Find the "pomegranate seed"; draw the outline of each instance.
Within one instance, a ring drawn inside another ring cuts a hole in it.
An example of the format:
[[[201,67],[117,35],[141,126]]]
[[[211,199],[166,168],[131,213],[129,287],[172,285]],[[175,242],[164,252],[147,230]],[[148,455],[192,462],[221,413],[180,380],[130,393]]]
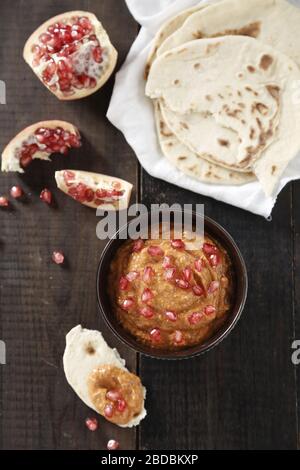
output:
[[[52,255],[52,259],[55,264],[60,265],[64,263],[65,258],[63,253],[58,251],[54,251]]]
[[[19,186],[13,186],[10,191],[11,196],[15,199],[21,198],[23,195],[23,191],[21,187]]]
[[[140,239],[135,241],[134,241],[133,245],[133,249],[131,250],[135,253],[138,253],[139,252],[143,249],[145,244],[144,240]]]
[[[166,311],[165,314],[166,318],[170,321],[175,322],[177,321],[177,317],[176,313],[175,313],[172,311]]]
[[[117,406],[117,410],[120,412],[124,412],[127,407],[126,401],[122,399],[120,399],[119,401],[118,399]]]
[[[196,271],[200,273],[201,273],[204,267],[204,263],[202,259],[197,259],[199,260],[196,260],[194,264],[195,266]]]
[[[147,303],[148,302],[154,298],[154,294],[153,293],[150,289],[146,288],[143,292],[141,299],[143,303]]]
[[[140,310],[140,314],[144,317],[148,319],[153,318],[155,314],[154,310],[150,307],[145,307]]]
[[[47,204],[50,205],[52,201],[52,194],[49,189],[45,189],[41,192],[40,197],[40,199]]]
[[[214,293],[219,289],[220,285],[221,284],[217,281],[213,281],[210,285],[208,289],[208,293],[210,294]]]
[[[164,275],[166,280],[170,281],[174,279],[176,275],[176,268],[171,268],[166,270]]]
[[[148,282],[151,281],[151,278],[156,275],[155,274],[154,269],[153,271],[152,267],[145,267],[143,277],[144,282]]]
[[[65,170],[63,174],[63,177],[66,185],[69,186],[74,180],[76,176],[74,172],[67,170]]]
[[[115,440],[109,440],[107,444],[107,448],[109,451],[118,450],[120,446],[119,442]]]
[[[178,345],[183,343],[183,333],[180,331],[176,331],[175,330],[174,339],[175,344],[179,344]]]
[[[93,432],[97,430],[98,428],[98,420],[95,418],[87,418],[85,421],[85,423],[88,429]]]
[[[204,295],[205,291],[204,290],[201,286],[197,285],[193,287],[193,291],[194,295],[199,296],[200,296]]]
[[[28,167],[32,161],[32,159],[31,155],[23,155],[20,159],[20,165],[24,168]]]
[[[204,310],[205,315],[207,316],[211,316],[215,314],[216,312],[216,308],[213,306],[207,306]]]
[[[191,282],[190,281],[192,277],[192,271],[190,267],[187,267],[183,269],[183,277],[187,282]]]
[[[135,303],[134,299],[132,297],[128,297],[130,298],[125,299],[122,304],[121,306],[123,310],[128,311],[130,311],[134,305]]]
[[[114,411],[113,406],[109,404],[107,404],[104,409],[104,416],[107,418],[112,418]]]
[[[3,196],[0,196],[0,207],[7,207],[9,206],[9,202],[7,198]]]
[[[111,390],[106,393],[106,398],[111,401],[114,402],[116,402],[121,399],[121,395],[120,395],[119,391],[115,390]]]
[[[164,256],[164,251],[158,246],[150,246],[147,251],[149,255],[155,257]]]
[[[180,250],[185,249],[185,242],[184,244],[183,240],[177,239],[178,240],[173,240],[171,241],[171,245],[174,249],[178,249]]]
[[[215,255],[211,255],[209,258],[210,265],[213,267],[217,267],[220,263],[221,262],[219,254],[213,254]]]
[[[90,188],[88,188],[85,193],[85,200],[88,202],[92,202],[94,199],[95,195],[94,191]]]
[[[120,278],[119,285],[121,290],[124,291],[128,290],[129,284],[129,282],[127,278],[123,276]]]
[[[102,199],[107,198],[108,194],[108,191],[103,189],[98,190],[96,192],[96,196],[98,199]]]
[[[161,338],[161,333],[159,329],[158,328],[154,328],[150,333],[150,337],[152,340],[152,341],[156,342],[160,342]]]
[[[190,288],[190,286],[189,282],[186,281],[181,279],[177,279],[176,282],[177,287],[179,287],[181,289],[186,290]]]
[[[208,243],[204,243],[203,248],[202,248],[204,253],[208,255],[210,255],[218,253],[218,248],[214,245]]]
[[[204,317],[204,315],[205,314],[196,312],[189,316],[188,320],[191,325],[195,325],[201,322],[201,321]]]
[[[128,273],[126,277],[129,282],[133,282],[134,281],[139,277],[139,273],[134,271],[129,273]]]
[[[164,269],[172,268],[174,265],[174,261],[173,257],[167,256],[165,256],[163,262],[162,266],[163,266]]]

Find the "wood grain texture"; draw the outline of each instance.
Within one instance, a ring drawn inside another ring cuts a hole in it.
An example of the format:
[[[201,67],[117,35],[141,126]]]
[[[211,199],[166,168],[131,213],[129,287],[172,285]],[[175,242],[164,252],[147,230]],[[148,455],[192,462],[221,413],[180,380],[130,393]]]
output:
[[[135,370],[136,355],[123,347],[107,332],[100,318],[96,304],[96,270],[104,243],[97,240],[95,231],[97,222],[95,212],[76,203],[56,189],[54,171],[70,167],[120,176],[136,184],[136,159],[120,134],[110,125],[105,116],[112,89],[113,78],[101,91],[87,99],[68,103],[60,102],[45,89],[22,59],[22,50],[24,42],[37,26],[50,17],[71,8],[92,11],[102,20],[120,54],[119,65],[123,61],[130,45],[136,36],[137,28],[124,3],[118,0],[100,1],[35,0],[15,1],[3,0],[0,6],[0,41],[1,79],[7,83],[7,106],[0,106],[0,149],[20,130],[39,120],[57,118],[69,121],[78,126],[84,137],[84,146],[65,157],[56,156],[51,163],[34,162],[24,176],[1,174],[0,179],[0,193],[6,193],[13,184],[20,183],[27,192],[27,203],[14,202],[12,211],[0,211],[0,287],[1,337],[7,344],[7,365],[1,368],[1,449],[97,449],[106,447],[107,438],[118,438],[125,449],[134,449],[136,444],[135,431],[121,430],[101,420],[101,431],[93,434],[86,430],[84,420],[90,412],[75,395],[67,384],[62,369],[62,357],[67,331],[79,323],[89,328],[101,328],[110,344],[118,347],[131,369]],[[50,209],[39,200],[39,193],[45,186],[54,191],[55,203]],[[67,266],[61,269],[50,261],[54,249],[62,249],[67,257]]]

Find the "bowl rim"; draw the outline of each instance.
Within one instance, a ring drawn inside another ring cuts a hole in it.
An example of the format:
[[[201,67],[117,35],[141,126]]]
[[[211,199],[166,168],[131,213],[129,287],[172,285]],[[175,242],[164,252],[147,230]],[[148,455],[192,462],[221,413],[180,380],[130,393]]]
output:
[[[194,210],[190,211],[185,210],[182,212],[188,212],[193,214],[193,216],[204,218],[204,227],[207,222],[218,230],[234,251],[242,272],[241,281],[242,289],[241,299],[238,305],[236,312],[229,321],[224,323],[223,327],[210,338],[202,344],[193,346],[187,349],[167,352],[166,350],[162,351],[154,348],[152,349],[132,337],[132,342],[121,334],[114,326],[110,320],[107,312],[102,303],[100,291],[100,279],[103,267],[107,254],[112,246],[118,239],[119,234],[128,229],[128,226],[138,218],[134,216],[127,224],[120,228],[108,242],[102,251],[97,269],[96,282],[97,302],[99,311],[110,331],[126,346],[135,352],[154,359],[163,360],[182,360],[189,359],[204,355],[220,345],[229,335],[235,328],[241,317],[245,307],[248,295],[249,283],[246,263],[240,250],[237,244],[229,232],[221,225],[213,219],[205,215],[202,216]],[[148,218],[154,212],[158,212],[153,210],[148,212]],[[233,264],[236,266],[237,262]],[[207,233],[210,233],[208,229]]]

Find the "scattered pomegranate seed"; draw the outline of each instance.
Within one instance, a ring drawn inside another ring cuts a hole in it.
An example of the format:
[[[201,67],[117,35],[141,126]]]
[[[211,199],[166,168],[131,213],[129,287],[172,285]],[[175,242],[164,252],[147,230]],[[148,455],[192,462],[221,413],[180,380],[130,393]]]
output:
[[[121,399],[121,396],[119,391],[115,390],[111,390],[106,393],[106,398],[111,401],[114,402],[116,402]]]
[[[191,325],[195,325],[201,322],[201,321],[204,317],[204,313],[203,313],[196,312],[189,316],[188,320]]]
[[[204,267],[204,263],[202,259],[197,259],[199,260],[196,260],[194,264],[195,266],[196,272],[197,270],[200,274],[201,273]]]
[[[152,277],[156,276],[155,275],[155,271],[151,268],[153,267],[145,267],[143,277],[144,282],[150,282]]]
[[[183,333],[180,331],[176,331],[175,330],[174,339],[175,344],[179,344],[178,345],[183,343]]]
[[[126,401],[122,399],[120,399],[119,401],[118,399],[117,406],[117,410],[120,412],[124,412],[127,407]]]
[[[21,187],[19,186],[13,186],[10,191],[11,196],[15,199],[21,198],[23,195],[23,191]]]
[[[129,282],[133,282],[134,281],[139,277],[139,273],[134,271],[129,273],[126,276],[126,277]]]
[[[132,297],[128,297],[130,298],[125,299],[122,304],[121,306],[123,310],[128,311],[130,311],[134,305],[135,303],[134,299]]]
[[[22,155],[20,159],[20,164],[22,168],[25,168],[29,166],[32,161],[32,159],[31,155]]]
[[[41,192],[40,197],[40,199],[44,202],[49,205],[51,205],[52,199],[52,194],[50,190],[46,189],[45,189]]]
[[[204,253],[208,255],[210,255],[218,253],[218,248],[214,245],[208,243],[204,243],[202,248]]]
[[[138,252],[142,251],[142,248],[143,250],[145,244],[144,240],[140,239],[139,239],[135,241],[134,241],[132,250],[134,253],[138,253]]]
[[[213,267],[217,267],[220,263],[221,262],[220,255],[218,254],[213,254],[215,255],[210,255],[209,260],[211,266]]]
[[[165,256],[163,262],[162,266],[163,266],[164,269],[173,268],[174,265],[174,261],[173,257],[167,256]]]
[[[95,418],[87,418],[85,421],[86,425],[89,430],[93,432],[97,430],[98,428],[98,420]]]
[[[115,440],[109,440],[107,444],[107,448],[109,451],[118,450],[120,446],[119,442]]]
[[[129,282],[127,278],[123,276],[120,278],[119,285],[121,290],[124,291],[128,290],[129,286]]]
[[[208,293],[210,294],[214,293],[219,289],[220,285],[221,284],[217,281],[213,281],[210,285],[208,289]]]
[[[150,307],[145,307],[140,310],[140,314],[144,317],[148,319],[153,318],[155,314],[154,310]]]
[[[178,240],[173,240],[171,241],[171,245],[174,249],[178,249],[180,250],[185,249],[185,242],[184,244],[183,240],[177,239]]]
[[[7,198],[3,196],[0,196],[0,207],[7,207],[9,206],[9,202]]]
[[[187,282],[191,282],[190,281],[192,277],[192,269],[189,267],[187,267],[183,269],[183,276],[184,280],[186,280]]]
[[[176,275],[176,268],[171,268],[166,270],[164,275],[166,280],[170,281],[174,279]]]
[[[104,409],[104,414],[106,418],[112,418],[114,411],[113,406],[109,404],[107,404]]]
[[[62,265],[64,263],[65,257],[63,253],[58,251],[54,251],[52,255],[52,259],[54,263],[58,265]]]
[[[147,288],[143,291],[141,299],[143,303],[147,303],[148,302],[154,298],[154,294],[153,293],[150,289]]]
[[[216,308],[213,306],[207,306],[204,310],[205,315],[207,316],[211,316],[215,314],[216,312]]]
[[[161,340],[161,333],[159,329],[158,328],[154,328],[150,333],[150,337],[152,340],[152,341],[156,342],[160,342]]]
[[[166,311],[165,314],[166,318],[170,321],[175,322],[177,321],[177,317],[176,313],[175,313],[172,311]]]
[[[164,251],[158,246],[150,246],[148,249],[148,254],[151,256],[157,257],[160,256],[164,256]]]
[[[201,286],[197,285],[193,287],[193,291],[194,295],[199,296],[199,297],[204,295],[205,291],[204,290]]]
[[[189,282],[186,281],[182,279],[177,279],[176,282],[177,287],[179,287],[181,289],[186,290],[190,288],[190,286]]]

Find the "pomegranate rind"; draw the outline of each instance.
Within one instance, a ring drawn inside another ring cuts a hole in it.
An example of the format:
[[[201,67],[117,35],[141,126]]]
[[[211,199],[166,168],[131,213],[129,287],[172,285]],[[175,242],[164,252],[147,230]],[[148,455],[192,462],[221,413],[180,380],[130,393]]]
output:
[[[86,206],[95,209],[99,208],[105,211],[115,211],[124,210],[128,208],[130,201],[133,185],[126,181],[118,178],[96,173],[76,170],[64,170],[55,172],[55,177],[58,188],[63,192],[70,197],[73,197],[69,194],[70,188],[66,183],[64,176],[65,172],[70,172],[75,175],[74,180],[76,184],[85,184],[89,190],[90,188],[95,192],[100,189],[110,189],[115,184],[120,185],[120,191],[124,191],[123,195],[118,200],[116,199],[112,202],[104,200],[102,204],[95,204],[95,202],[81,201],[77,201]]]
[[[93,13],[77,10],[79,11],[74,11],[66,12],[51,18],[38,27],[26,41],[23,52],[23,57],[25,61],[49,91],[55,95],[58,99],[67,101],[81,99],[91,95],[104,86],[112,74],[116,66],[118,57],[118,52],[112,44],[110,40],[109,36],[99,20]],[[38,44],[40,35],[46,32],[47,28],[57,22],[59,22],[71,17],[87,17],[93,25],[95,34],[102,48],[105,49],[108,55],[107,62],[107,67],[101,76],[97,81],[97,85],[93,88],[74,89],[74,94],[70,95],[64,94],[60,89],[53,90],[43,81],[40,67],[34,67],[33,64],[34,55],[31,48],[36,44]]]
[[[15,157],[15,152],[17,149],[22,147],[22,143],[27,141],[34,134],[37,129],[42,128],[55,129],[59,127],[63,128],[64,130],[74,134],[80,135],[79,130],[72,124],[64,121],[56,120],[52,120],[50,121],[42,121],[29,126],[16,135],[9,143],[4,150],[2,154],[1,170],[4,172],[15,172],[24,173],[24,169],[20,166],[20,159]],[[32,157],[33,160],[38,159],[46,161],[50,161],[51,154],[41,151],[37,151]]]

